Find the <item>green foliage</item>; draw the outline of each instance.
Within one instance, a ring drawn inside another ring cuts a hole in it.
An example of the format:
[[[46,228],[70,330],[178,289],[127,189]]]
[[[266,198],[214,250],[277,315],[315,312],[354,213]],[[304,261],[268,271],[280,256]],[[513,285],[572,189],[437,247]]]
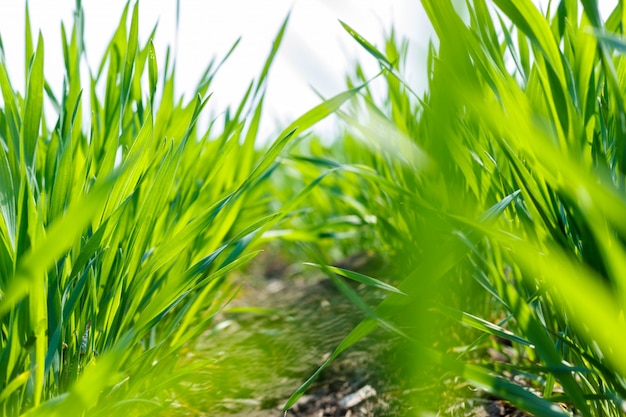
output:
[[[44,41],[40,34],[34,49],[27,7],[26,16],[27,86],[22,98],[11,83],[0,48],[0,86],[5,104],[0,113],[0,405],[2,415],[105,415],[157,411],[174,400],[164,394],[188,374],[208,365],[204,361],[188,369],[175,367],[184,346],[205,330],[218,311],[235,294],[224,277],[259,253],[254,248],[262,234],[286,217],[301,197],[283,207],[269,208],[267,180],[277,166],[277,158],[296,136],[337,109],[357,92],[357,88],[324,102],[293,122],[270,147],[255,148],[268,73],[288,23],[285,19],[262,71],[234,113],[228,111],[221,129],[213,121],[204,131],[196,124],[210,100],[207,94],[219,64],[211,63],[197,86],[196,96],[187,102],[174,95],[175,64],[167,57],[163,69],[158,67],[151,35],[145,44],[140,44],[138,6],[127,5],[102,60],[89,75],[89,85],[82,85],[81,63],[85,57],[83,38],[84,17],[79,0],[72,29],[61,26],[66,77],[60,97],[54,95],[43,77]],[[54,127],[50,130],[42,107],[46,97],[55,111]]]
[[[0,111],[0,403],[2,415],[72,415],[149,414],[176,403],[172,387],[207,369],[206,361],[178,367],[177,360],[189,342],[202,333],[235,292],[224,277],[257,255],[259,245],[280,238],[325,272],[366,317],[287,403],[288,408],[338,355],[381,327],[407,343],[398,356],[419,410],[442,408],[441,397],[425,388],[454,376],[536,415],[619,416],[626,397],[625,297],[626,233],[626,145],[624,6],[620,3],[606,21],[601,20],[595,1],[560,0],[543,16],[530,0],[470,0],[462,16],[451,0],[421,0],[438,37],[428,50],[428,89],[419,97],[402,78],[407,45],[398,46],[393,32],[381,50],[344,23],[343,28],[381,64],[381,73],[370,80],[358,64],[345,92],[324,101],[292,123],[267,148],[256,145],[269,71],[288,23],[283,23],[257,80],[251,83],[238,108],[228,110],[223,124],[200,129],[198,123],[210,101],[209,89],[221,63],[210,63],[191,101],[174,96],[175,63],[168,57],[159,69],[151,36],[143,45],[138,36],[138,7],[127,5],[105,54],[84,85],[82,75],[84,17],[78,0],[73,28],[61,27],[66,76],[61,95],[55,96],[44,77],[45,39],[33,37],[26,9],[26,84],[23,97],[11,83],[0,41],[0,88],[4,104]],[[377,278],[326,264],[357,249],[379,251],[390,266]],[[296,137],[333,112],[346,122],[342,138],[328,145],[313,136],[296,144]],[[388,295],[378,307],[370,307],[344,279],[385,291]],[[509,357],[504,363],[488,357],[493,349]],[[45,114],[46,100],[56,112],[52,118]],[[376,91],[375,82],[384,85],[382,98]]]
[[[390,253],[398,269],[391,277],[404,294],[391,293],[344,341],[315,375],[300,388],[287,404],[288,408],[334,358],[380,326],[404,335],[410,346],[398,366],[412,368],[418,393],[431,383],[455,375],[536,415],[621,416],[626,396],[624,350],[624,266],[626,262],[625,142],[626,116],[624,102],[623,5],[619,4],[605,23],[600,19],[596,1],[561,0],[544,17],[530,0],[515,1],[495,0],[493,7],[483,0],[467,1],[467,15],[460,16],[451,1],[421,1],[437,34],[437,46],[431,45],[428,63],[428,89],[419,98],[401,77],[406,48],[397,48],[393,33],[382,52],[345,24],[345,28],[381,65],[385,91],[382,99],[367,88],[342,116],[348,127],[340,141],[326,148],[312,141],[309,151],[315,158],[293,157],[297,163],[312,162],[318,167],[349,166],[363,175],[346,180],[330,193],[353,195],[354,207],[371,217],[379,240],[367,241]],[[512,345],[515,353],[507,363],[494,362],[487,354],[489,348],[504,351],[503,338]],[[437,409],[443,405],[428,394],[416,397],[416,409]],[[357,66],[355,81],[361,83],[367,79]],[[346,208],[334,205],[334,213],[346,213]]]

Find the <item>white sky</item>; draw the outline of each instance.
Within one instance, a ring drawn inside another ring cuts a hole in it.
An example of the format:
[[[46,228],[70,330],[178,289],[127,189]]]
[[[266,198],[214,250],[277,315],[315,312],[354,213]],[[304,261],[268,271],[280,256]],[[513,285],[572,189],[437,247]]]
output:
[[[181,0],[181,14],[178,38],[177,91],[189,95],[212,57],[222,57],[240,35],[242,40],[235,53],[224,65],[210,90],[214,93],[209,104],[212,114],[220,113],[228,105],[238,103],[250,81],[259,74],[280,25],[291,9],[291,17],[282,47],[271,71],[266,102],[265,123],[261,134],[269,137],[276,128],[273,122],[286,123],[320,102],[311,87],[328,97],[343,90],[345,77],[357,58],[363,64],[369,76],[377,73],[378,65],[340,26],[338,19],[343,20],[377,46],[383,47],[384,34],[388,33],[393,23],[397,34],[410,39],[411,45],[409,60],[414,64],[408,70],[407,78],[417,90],[424,81],[422,71],[425,52],[431,29],[418,0]],[[64,79],[60,29],[61,20],[70,30],[75,0],[29,0],[33,31],[41,29],[46,43],[45,62],[47,80],[58,93]],[[125,0],[82,0],[85,11],[85,43],[92,68],[96,66],[118,23]],[[7,64],[15,88],[24,91],[24,2],[17,0],[0,0],[0,32],[4,45]],[[155,23],[159,21],[155,43],[160,69],[162,69],[166,46],[174,44],[176,0],[141,0],[140,5],[140,41],[144,44]],[[613,7],[617,0],[600,0],[600,6],[606,10]],[[543,7],[548,0],[536,0]]]
[[[378,68],[375,62],[340,26],[338,19],[342,19],[376,45],[383,46],[383,34],[390,31],[392,20],[397,32],[412,37],[413,52],[427,45],[429,25],[417,1],[409,0],[181,0],[177,63],[177,87],[179,93],[190,94],[212,57],[222,58],[239,36],[243,37],[234,54],[221,69],[210,90],[214,93],[209,105],[213,114],[223,111],[226,105],[239,103],[250,81],[260,73],[278,29],[291,9],[291,18],[278,56],[271,71],[265,108],[265,125],[262,130],[266,136],[275,129],[274,122],[286,123],[320,102],[310,86],[328,97],[345,89],[345,76],[356,58],[368,65],[373,76]],[[29,0],[32,31],[40,29],[44,36],[46,77],[56,93],[61,90],[63,75],[60,22],[71,28],[75,1]],[[95,69],[118,23],[125,0],[83,0],[85,15],[85,42],[91,67]],[[0,32],[4,45],[7,64],[15,88],[24,91],[24,2],[15,0],[0,0]],[[144,44],[155,23],[159,22],[155,43],[160,70],[164,68],[165,48],[175,42],[176,0],[142,0],[140,4],[140,42]]]

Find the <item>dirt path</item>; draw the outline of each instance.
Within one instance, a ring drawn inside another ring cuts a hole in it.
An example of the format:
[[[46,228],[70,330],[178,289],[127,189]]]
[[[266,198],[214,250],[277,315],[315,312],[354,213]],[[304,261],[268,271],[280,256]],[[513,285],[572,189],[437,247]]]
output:
[[[178,399],[185,415],[204,416],[276,417],[281,416],[321,417],[330,416],[390,417],[412,415],[409,398],[415,394],[400,387],[397,382],[404,378],[398,374],[398,363],[390,364],[389,360],[398,353],[398,341],[381,331],[365,339],[344,353],[326,369],[296,405],[285,414],[281,410],[290,396],[324,361],[349,332],[360,322],[364,315],[339,292],[328,278],[313,269],[295,271],[279,260],[264,258],[244,276],[233,277],[241,287],[240,293],[217,322],[217,326],[198,341],[191,359],[209,360],[212,364],[186,389],[184,398]],[[475,400],[466,403],[458,394],[457,380],[440,384],[419,395],[434,397],[451,395],[443,401],[449,405],[437,415],[487,417],[522,417],[526,415],[496,399],[488,399],[474,392]],[[382,299],[383,295],[366,287],[354,286],[360,295],[375,307]],[[342,267],[366,272],[367,267],[356,259],[349,259]]]
[[[262,271],[251,270],[252,274],[236,278],[241,286],[240,294],[220,320],[218,326],[199,341],[194,354],[199,359],[210,359],[214,366],[207,370],[201,384],[196,383],[185,397],[183,406],[197,415],[250,416],[257,417],[282,416],[282,407],[296,388],[311,375],[364,315],[338,292],[331,281],[314,269],[305,270],[306,276],[292,271],[285,265],[261,259]],[[287,412],[286,416],[399,416],[392,385],[386,375],[387,369],[384,358],[391,345],[380,333],[353,347],[331,365],[292,409]],[[354,287],[375,306],[382,296],[366,288]],[[345,265],[357,269],[360,265]]]

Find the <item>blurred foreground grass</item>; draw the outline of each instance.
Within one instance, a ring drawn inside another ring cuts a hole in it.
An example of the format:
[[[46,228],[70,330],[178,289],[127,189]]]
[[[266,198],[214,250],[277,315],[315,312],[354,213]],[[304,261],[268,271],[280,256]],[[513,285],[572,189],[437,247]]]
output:
[[[619,416],[624,412],[624,334],[625,198],[624,188],[626,115],[624,104],[624,5],[621,1],[607,20],[601,21],[596,1],[555,0],[544,15],[529,0],[468,1],[464,6],[450,1],[421,1],[438,36],[429,49],[427,92],[417,96],[402,78],[405,48],[398,48],[392,36],[384,49],[377,49],[345,24],[346,30],[380,63],[387,91],[381,98],[365,87],[350,109],[339,111],[347,125],[345,135],[328,148],[311,141],[308,151],[315,156],[296,155],[294,163],[309,167],[343,166],[359,175],[328,187],[327,195],[350,195],[350,210],[377,232],[379,248],[399,267],[399,275],[380,277],[396,284],[404,294],[391,293],[376,309],[362,306],[368,317],[348,335],[321,369],[379,326],[405,339],[408,345],[397,368],[411,369],[415,388],[424,387],[456,377],[521,409],[542,416]],[[416,413],[451,409],[436,396],[422,395],[415,394]],[[367,79],[359,66],[350,82],[355,86]],[[294,402],[311,380],[292,396]]]

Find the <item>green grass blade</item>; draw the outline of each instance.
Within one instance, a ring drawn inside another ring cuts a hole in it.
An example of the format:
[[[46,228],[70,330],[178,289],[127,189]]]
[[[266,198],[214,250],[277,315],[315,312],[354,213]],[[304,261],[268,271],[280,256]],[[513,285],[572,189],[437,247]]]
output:
[[[34,52],[31,25],[29,9],[28,2],[26,2],[25,5],[25,60],[24,64],[25,74],[25,80],[28,80],[29,76],[29,70],[32,57]]]
[[[44,77],[43,73],[44,65],[44,43],[42,35],[39,34],[36,53],[28,74],[27,91],[24,107],[24,113],[22,117],[23,123],[21,136],[23,143],[24,161],[26,165],[31,168],[33,167],[42,114],[44,90]]]
[[[50,226],[45,239],[41,242],[26,255],[18,261],[18,268],[12,281],[2,297],[2,303],[0,307],[0,317],[4,315],[35,286],[38,278],[42,276],[52,263],[56,261],[73,243],[79,233],[93,220],[95,215],[101,210],[115,181],[115,175],[101,182],[84,198],[74,203],[63,217]]]
[[[158,71],[156,54],[152,40],[150,40],[148,47],[148,58],[149,80],[149,92],[150,96],[151,108],[155,107],[154,106],[154,97],[156,90],[158,82]]]

